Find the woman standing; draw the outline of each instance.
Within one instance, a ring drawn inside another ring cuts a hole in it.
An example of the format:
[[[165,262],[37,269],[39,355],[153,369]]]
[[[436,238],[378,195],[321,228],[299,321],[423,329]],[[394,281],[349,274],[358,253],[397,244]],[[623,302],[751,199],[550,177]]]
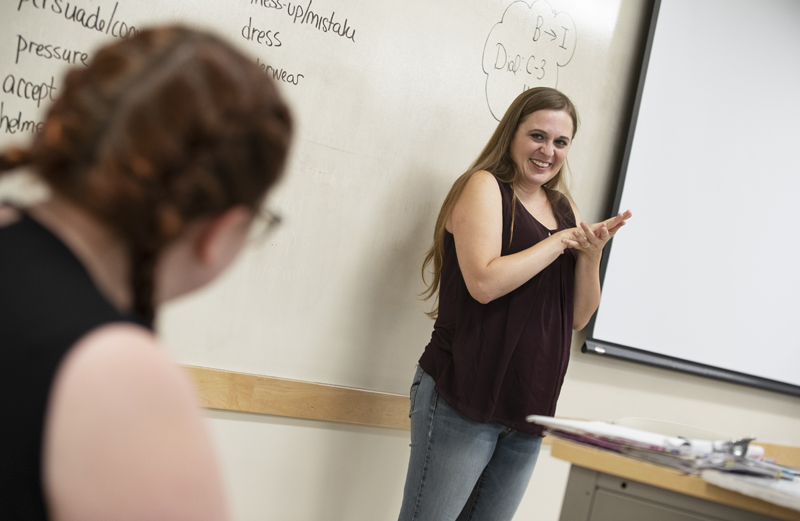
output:
[[[0,442],[6,454],[0,470],[0,518],[20,520],[222,520],[227,518],[221,477],[191,384],[160,346],[150,327],[158,304],[196,289],[215,278],[238,254],[267,192],[280,177],[290,139],[291,123],[287,109],[271,83],[248,58],[213,36],[177,27],[144,31],[132,38],[101,49],[88,67],[71,71],[30,150],[10,150],[0,155],[0,173],[27,164],[51,187],[51,198],[26,210],[0,205],[0,342],[4,359],[0,367],[0,389],[8,422],[0,432]]]
[[[534,88],[523,93],[513,102],[474,165],[455,182],[444,202],[436,224],[433,245],[424,262],[422,271],[433,262],[434,276],[426,297],[438,294],[438,307],[431,314],[436,320],[432,337],[422,356],[411,389],[411,455],[399,521],[512,520],[533,471],[541,443],[542,428],[524,422],[527,414],[553,415],[568,362],[572,331],[582,329],[595,311],[600,299],[599,266],[603,247],[631,215],[630,211],[593,226],[582,222],[567,190],[563,174],[566,158],[578,126],[577,110],[566,96],[552,88]]]

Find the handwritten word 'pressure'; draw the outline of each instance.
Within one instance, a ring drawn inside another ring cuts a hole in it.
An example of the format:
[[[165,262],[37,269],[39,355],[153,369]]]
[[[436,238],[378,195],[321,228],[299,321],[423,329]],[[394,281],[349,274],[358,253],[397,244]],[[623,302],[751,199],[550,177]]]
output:
[[[85,66],[88,66],[88,54],[80,51],[50,44],[38,43],[32,40],[28,40],[21,35],[17,35],[18,40],[16,53],[15,64],[19,64],[20,55],[33,54],[36,56],[49,60],[51,59],[62,60],[70,64],[77,64],[78,60]]]

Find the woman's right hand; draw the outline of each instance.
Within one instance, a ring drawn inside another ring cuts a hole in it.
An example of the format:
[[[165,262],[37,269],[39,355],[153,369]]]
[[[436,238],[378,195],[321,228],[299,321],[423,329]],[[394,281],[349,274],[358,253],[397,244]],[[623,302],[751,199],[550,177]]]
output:
[[[593,251],[601,251],[606,244],[632,216],[632,212],[628,210],[613,217],[601,222],[589,225],[583,222],[577,227],[568,229],[560,232],[562,243],[571,248],[575,248],[583,252],[590,253]]]
[[[621,227],[625,225],[628,219],[632,218],[632,213],[629,209],[625,211],[618,214],[618,215],[596,224],[590,225],[591,230],[596,233],[602,225],[605,225],[611,238],[613,237]]]

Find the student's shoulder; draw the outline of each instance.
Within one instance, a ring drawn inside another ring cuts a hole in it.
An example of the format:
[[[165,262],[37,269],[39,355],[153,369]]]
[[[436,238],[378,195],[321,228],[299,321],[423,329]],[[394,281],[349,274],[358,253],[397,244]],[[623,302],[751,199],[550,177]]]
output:
[[[153,394],[147,390],[159,389],[165,397],[184,398],[187,391],[187,381],[180,368],[176,365],[153,333],[144,327],[131,323],[119,322],[104,325],[94,329],[76,342],[59,370],[58,379],[78,392],[92,392],[102,388],[119,399],[149,399]]]
[[[78,341],[60,366],[52,389],[45,426],[44,479],[49,503],[60,519],[113,519],[123,506],[129,515],[126,519],[170,519],[215,520],[224,518],[224,496],[212,449],[192,387],[178,365],[174,363],[150,331],[132,324],[114,323],[97,328]],[[192,501],[176,499],[188,494]]]
[[[101,369],[113,371],[134,371],[143,367],[149,368],[153,367],[157,368],[164,364],[168,363],[168,359],[152,331],[133,323],[123,322],[114,322],[100,326],[89,332],[77,341],[70,353],[70,361],[75,369]]]

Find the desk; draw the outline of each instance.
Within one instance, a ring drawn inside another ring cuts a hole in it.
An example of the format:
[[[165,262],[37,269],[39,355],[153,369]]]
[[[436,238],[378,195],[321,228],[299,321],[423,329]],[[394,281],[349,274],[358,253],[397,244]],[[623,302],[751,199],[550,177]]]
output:
[[[572,463],[561,513],[560,521],[771,521],[779,520],[800,521],[800,512],[785,508],[711,485],[696,476],[685,476],[675,471],[608,452],[561,440],[553,440],[552,456]]]

